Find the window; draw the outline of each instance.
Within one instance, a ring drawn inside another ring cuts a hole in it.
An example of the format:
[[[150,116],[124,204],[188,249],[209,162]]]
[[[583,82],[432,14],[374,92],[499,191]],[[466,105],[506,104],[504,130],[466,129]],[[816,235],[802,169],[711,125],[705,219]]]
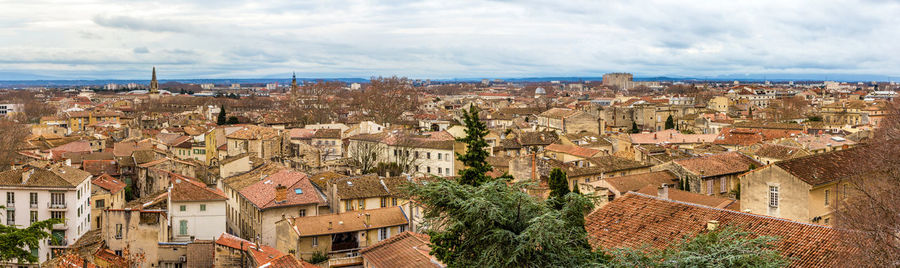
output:
[[[15,202],[15,193],[13,192],[7,192],[7,204],[14,204]]]
[[[380,207],[382,208],[387,207],[388,200],[387,199],[389,198],[385,197],[382,197],[380,201]]]
[[[726,191],[727,179],[724,177],[720,179],[720,193],[725,193]]]
[[[385,240],[386,239],[390,237],[390,228],[388,227],[383,227],[385,228],[380,228],[378,233],[379,237],[379,241]]]
[[[179,235],[187,235],[187,230],[188,226],[187,225],[187,221],[185,220],[181,220],[180,222]]]
[[[708,195],[711,195],[713,192],[713,188],[714,180],[707,180],[707,191],[706,191]]]
[[[317,236],[313,236],[312,239],[311,243],[313,247],[317,247],[318,245],[318,238]]]
[[[824,192],[824,205],[829,205],[829,198],[830,190],[827,190],[827,188]]]
[[[398,203],[397,198],[392,198],[392,206],[397,206]]]
[[[79,201],[81,198],[81,189],[78,189],[76,193],[77,193],[76,196]]]
[[[361,199],[357,201],[358,205],[360,210],[365,210],[366,206],[365,205],[365,199]]]
[[[200,207],[200,211],[206,211],[206,204],[201,204]]]
[[[445,174],[450,175],[451,173],[450,174],[450,169],[449,168],[445,168]]]
[[[38,216],[37,211],[30,211],[30,224],[32,224],[38,221]]]
[[[15,225],[15,215],[14,211],[7,211],[7,224],[5,225],[11,226]]]
[[[121,256],[122,256],[122,251],[120,250],[116,250],[114,251],[116,255]]]
[[[427,152],[426,157],[427,159],[431,159],[431,153],[429,152]]]
[[[51,205],[57,207],[65,207],[65,193],[51,193]]]
[[[406,225],[401,225],[399,228],[399,232],[401,233],[406,231],[407,227]]]
[[[353,211],[352,200],[345,200],[345,211]]]
[[[440,154],[437,154],[437,158],[438,160],[442,160],[442,154],[438,153]]]
[[[427,171],[427,173],[431,173],[431,167],[426,167]]]
[[[186,211],[186,205],[180,205],[179,210],[180,211]]]
[[[299,217],[305,217],[306,215],[306,209],[300,209],[298,213]]]
[[[101,208],[105,207],[105,200],[103,199],[100,199],[96,200],[95,204],[96,208]]]
[[[441,168],[437,168],[438,174],[442,174],[442,169]]]
[[[848,190],[848,184],[844,184],[843,187],[843,192],[842,194],[843,198],[847,198]]]
[[[449,161],[449,160],[453,160],[450,158],[450,154],[449,153],[445,153],[445,159]]]
[[[30,206],[33,208],[37,208],[38,200],[38,194],[36,193],[30,193]]]
[[[115,238],[118,239],[122,239],[123,235],[123,225],[121,224],[116,224],[115,227]]]
[[[51,218],[56,219],[64,219],[65,217],[64,211],[51,211]]]
[[[826,225],[830,223],[830,218],[825,218],[824,220],[824,224],[826,224]]]
[[[769,186],[769,206],[773,208],[778,208],[779,202],[779,187],[777,186]]]

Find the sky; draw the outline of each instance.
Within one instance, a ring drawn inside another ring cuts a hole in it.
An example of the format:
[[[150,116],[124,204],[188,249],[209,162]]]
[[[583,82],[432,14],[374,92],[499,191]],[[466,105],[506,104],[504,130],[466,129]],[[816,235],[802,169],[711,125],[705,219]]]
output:
[[[539,1],[389,0],[385,1],[295,0],[273,1],[213,0],[196,1],[170,0],[60,0],[0,0],[0,79],[149,79],[151,66],[156,66],[161,79],[220,78],[282,78],[295,71],[299,77],[366,77],[398,75],[414,78],[500,78],[562,76],[598,76],[608,72],[631,72],[637,76],[708,77],[755,74],[786,75],[877,75],[900,81],[900,1],[751,0],[611,1]]]

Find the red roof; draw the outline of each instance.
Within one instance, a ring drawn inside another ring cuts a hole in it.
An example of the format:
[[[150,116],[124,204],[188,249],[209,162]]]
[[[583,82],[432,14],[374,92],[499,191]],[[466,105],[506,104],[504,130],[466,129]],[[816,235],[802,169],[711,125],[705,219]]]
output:
[[[430,239],[427,235],[409,232],[404,232],[360,250],[360,253],[366,262],[372,264],[373,267],[395,267],[399,268],[408,267],[445,267],[440,262],[430,255]]]
[[[778,237],[774,245],[777,250],[790,261],[792,267],[834,267],[843,261],[838,258],[841,250],[853,250],[841,247],[839,231],[829,227],[777,218],[658,198],[651,196],[632,192],[585,216],[585,228],[588,233],[588,240],[593,247],[606,249],[619,248],[636,248],[647,245],[655,249],[665,248],[685,237],[691,237],[707,230],[707,221],[716,220],[722,225],[736,226],[754,234]]]
[[[182,175],[170,172],[166,172],[170,175],[171,184],[172,182],[171,197],[171,201],[198,201],[221,200],[227,200],[227,196],[220,189],[212,189],[201,183]]]
[[[281,170],[239,191],[239,193],[260,209],[264,209],[276,207],[311,204],[325,204],[325,198],[317,191],[308,178],[307,174],[299,172],[287,170]],[[275,199],[276,193],[276,188],[279,184],[287,187],[287,192],[286,201],[279,203]]]
[[[590,158],[596,155],[602,151],[594,149],[571,145],[551,144],[547,146],[546,145],[545,150],[550,151],[565,153],[571,155],[584,158]]]
[[[711,155],[675,160],[675,163],[681,166],[691,173],[705,177],[717,176],[745,172],[749,170],[751,165],[758,167],[764,166],[763,164],[739,152],[728,152]]]
[[[92,175],[107,174],[118,175],[118,166],[116,160],[82,160],[82,169],[92,174]]]
[[[255,260],[257,264],[264,264],[274,260],[279,257],[285,255],[271,246],[263,245],[259,245],[235,236],[225,233],[224,233],[214,242],[218,245],[240,250],[250,253]]]
[[[116,194],[119,191],[125,188],[127,184],[114,178],[108,174],[105,173],[97,177],[92,180],[92,184],[102,188],[108,191],[112,194]]]

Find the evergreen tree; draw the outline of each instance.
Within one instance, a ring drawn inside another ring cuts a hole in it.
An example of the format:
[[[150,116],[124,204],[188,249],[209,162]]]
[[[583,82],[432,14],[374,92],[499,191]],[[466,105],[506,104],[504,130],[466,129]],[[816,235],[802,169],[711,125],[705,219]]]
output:
[[[221,106],[220,107],[220,111],[217,118],[217,125],[225,125],[227,122],[226,114],[224,106],[225,105]]]
[[[572,192],[573,193],[580,195],[581,195],[578,182],[576,181],[575,180]]]
[[[561,209],[563,205],[563,200],[566,195],[570,192],[566,174],[559,168],[555,168],[551,170],[548,181],[548,185],[550,190],[549,196],[547,202],[553,207],[557,209]]]
[[[230,116],[227,121],[227,124],[238,124],[239,122],[238,118],[235,116]]]
[[[478,186],[489,180],[489,177],[485,174],[493,169],[485,160],[490,155],[485,149],[488,145],[484,138],[489,132],[485,124],[479,120],[478,111],[473,104],[468,111],[463,111],[463,119],[466,129],[466,136],[456,141],[466,143],[466,153],[462,154],[456,153],[457,160],[461,161],[466,168],[459,171],[459,183],[474,186]]]
[[[669,115],[667,119],[666,120],[665,125],[665,129],[671,129],[675,128],[675,123],[672,115]]]
[[[635,121],[634,123],[633,121],[632,128],[631,132],[634,133],[640,133],[640,130],[637,125]]]
[[[785,267],[791,264],[774,249],[777,238],[769,236],[758,236],[731,226],[724,226],[716,230],[702,233],[693,237],[685,239],[663,250],[620,249],[613,251],[613,258],[609,266],[614,267]]]

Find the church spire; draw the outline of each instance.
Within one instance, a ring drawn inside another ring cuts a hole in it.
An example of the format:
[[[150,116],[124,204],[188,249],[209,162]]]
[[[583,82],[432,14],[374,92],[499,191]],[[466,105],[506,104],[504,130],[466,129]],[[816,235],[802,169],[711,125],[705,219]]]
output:
[[[150,93],[158,93],[158,84],[155,67],[154,65],[152,72],[152,79],[150,83]]]
[[[292,74],[291,92],[292,93],[297,93],[297,88],[298,88],[297,84],[296,77],[295,73]]]

